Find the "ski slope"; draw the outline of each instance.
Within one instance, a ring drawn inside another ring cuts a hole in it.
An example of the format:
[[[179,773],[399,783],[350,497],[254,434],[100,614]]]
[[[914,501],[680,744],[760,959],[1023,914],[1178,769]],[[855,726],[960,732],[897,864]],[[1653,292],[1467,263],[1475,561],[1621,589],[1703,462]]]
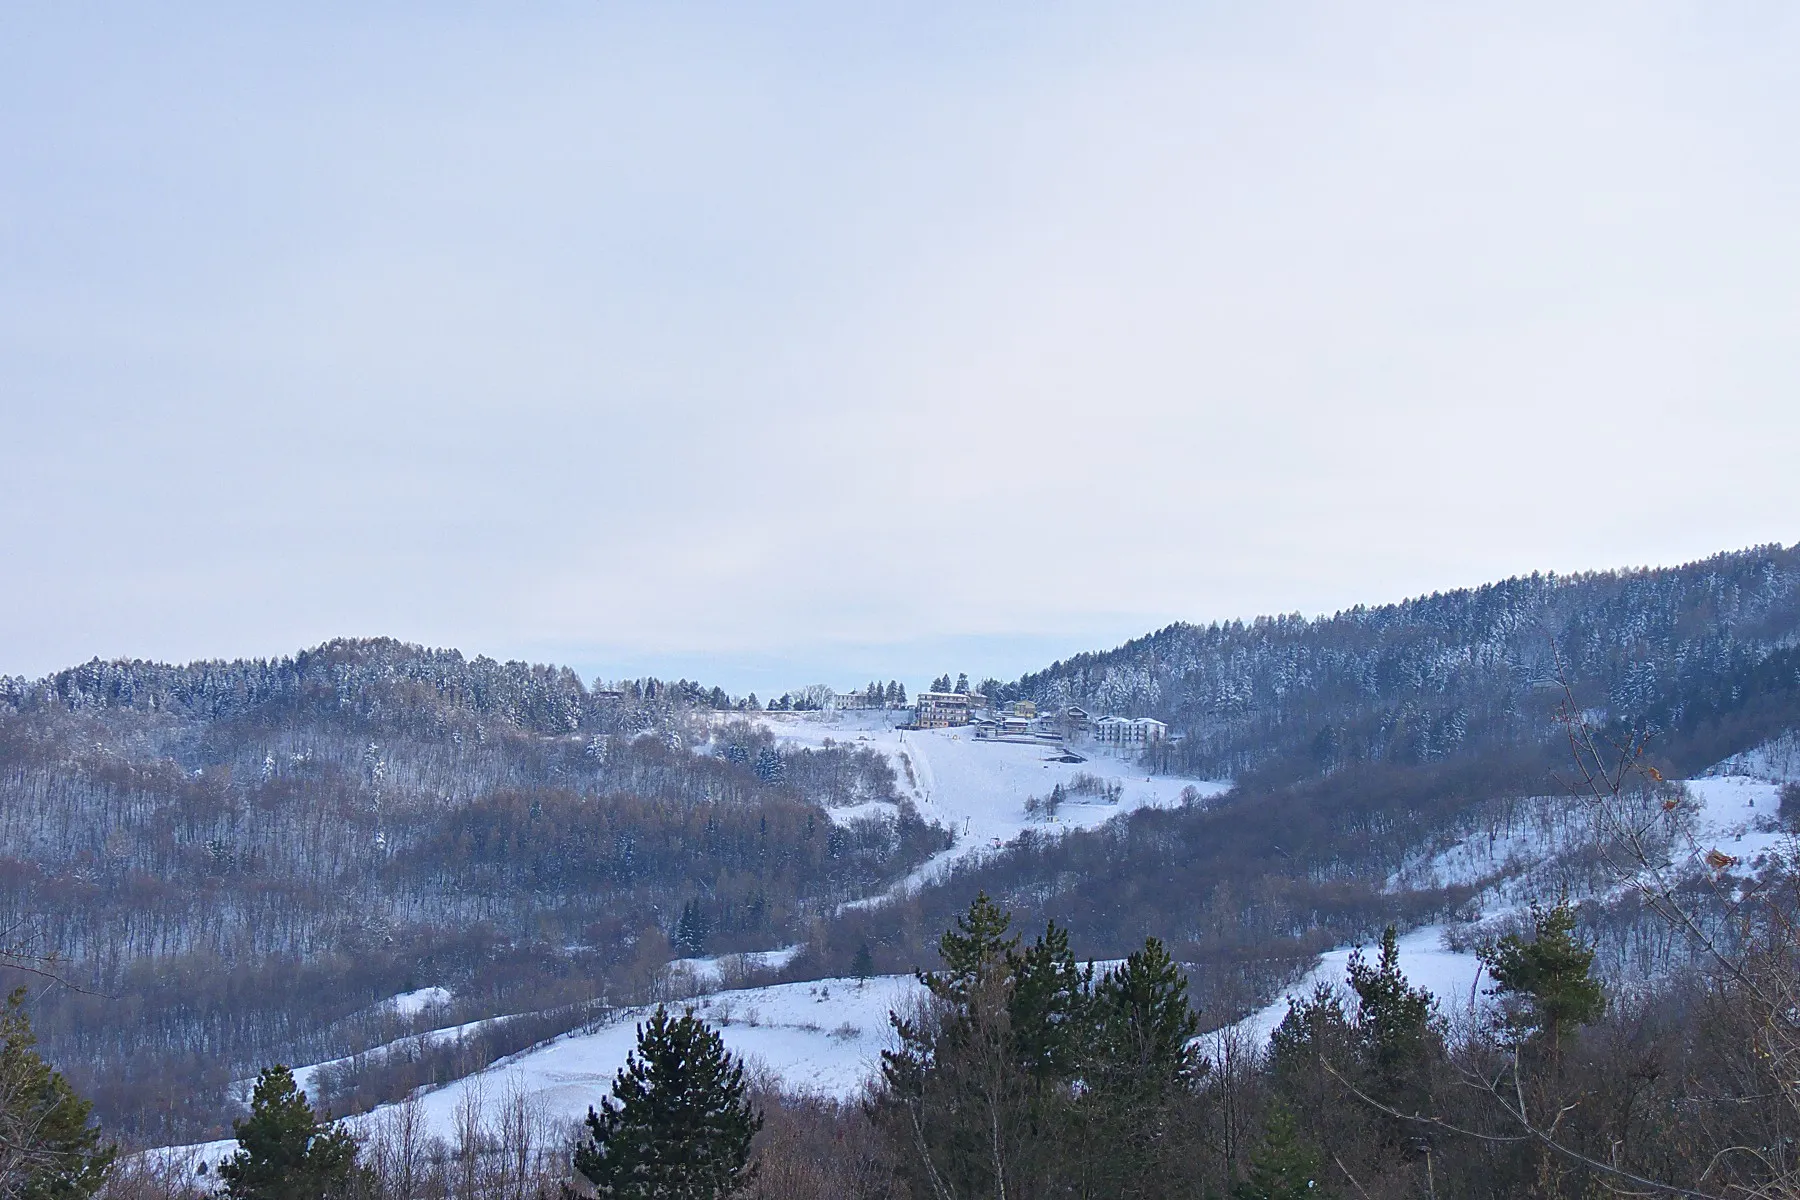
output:
[[[975,739],[971,728],[908,730],[896,728],[900,713],[856,712],[757,713],[758,720],[782,743],[815,749],[831,742],[867,747],[886,756],[894,768],[899,790],[915,804],[923,817],[950,830],[957,842],[933,857],[887,893],[902,894],[934,879],[966,859],[994,851],[1028,831],[1051,835],[1094,827],[1141,807],[1174,807],[1190,799],[1208,799],[1229,790],[1229,782],[1147,775],[1128,757],[1083,743],[1068,747],[1087,759],[1079,764],[1051,761],[1065,752],[1060,746]],[[1120,785],[1118,803],[1107,803],[1095,796],[1069,796],[1053,819],[1026,812],[1027,799],[1047,797],[1059,783],[1067,790],[1079,774]],[[834,810],[834,819],[845,822],[881,805]],[[856,903],[879,903],[885,896]]]

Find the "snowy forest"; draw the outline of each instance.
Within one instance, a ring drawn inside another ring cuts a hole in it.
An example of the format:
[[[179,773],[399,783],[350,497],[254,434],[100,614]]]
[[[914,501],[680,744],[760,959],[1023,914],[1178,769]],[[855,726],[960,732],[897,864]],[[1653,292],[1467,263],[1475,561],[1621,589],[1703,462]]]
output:
[[[1725,757],[1745,736],[1758,741],[1787,727],[1800,697],[1794,639],[1800,626],[1800,550],[1770,545],[1673,568],[1531,576],[1308,620],[1296,614],[1205,625],[1173,625],[1111,651],[1079,655],[1003,687],[999,697],[1158,717],[1185,735],[1167,748],[1167,764],[1208,776],[1237,777],[1264,769],[1294,777],[1357,763],[1419,764],[1543,742],[1569,683],[1583,706],[1626,728],[1646,728],[1679,766],[1703,766]]]
[[[982,691],[1166,719],[1174,736],[1145,750],[1135,770],[1231,781],[1221,795],[1141,807],[1088,829],[1030,828],[1010,842],[890,892],[957,835],[922,818],[890,759],[848,740],[797,746],[716,686],[646,679],[587,686],[571,672],[379,641],[340,641],[278,661],[170,665],[96,662],[39,680],[0,680],[0,929],[48,977],[15,970],[40,1049],[126,1146],[219,1137],[246,1081],[273,1063],[318,1063],[452,1022],[496,1018],[442,1051],[314,1078],[312,1101],[339,1114],[396,1102],[628,1006],[666,999],[670,959],[791,948],[758,982],[924,977],[930,998],[895,1014],[895,1049],[863,1102],[797,1096],[757,1077],[744,1084],[745,1195],[820,1196],[1587,1196],[1629,1185],[1647,1194],[1770,1195],[1797,1170],[1791,993],[1792,855],[1749,867],[1717,848],[1707,873],[1650,889],[1618,886],[1621,862],[1661,871],[1705,813],[1679,780],[1800,731],[1800,552],[1766,546],[1677,568],[1524,579],[1322,618],[1178,627]],[[370,1141],[359,1195],[555,1195],[575,1152],[567,1139],[533,1142],[536,1166],[494,1180],[508,1155],[470,1133],[469,1148],[413,1165],[436,1181],[388,1186],[393,1149]],[[1489,964],[1493,1019],[1444,1012],[1407,981],[1394,936],[1424,925]],[[1242,1023],[1307,977],[1323,953],[1363,944],[1349,975],[1298,1000],[1267,1050],[1250,1045]],[[1477,899],[1503,879],[1508,845],[1533,856],[1507,916],[1485,918]],[[422,1017],[377,1002],[449,981],[454,1002]],[[1800,828],[1800,789],[1752,815],[1775,832]],[[1460,873],[1428,869],[1444,853],[1486,846]]]
[[[337,642],[286,660],[172,666],[94,663],[41,681],[0,685],[0,924],[13,944],[62,961],[57,973],[74,987],[47,989],[34,1005],[38,1037],[115,1126],[139,1139],[178,1140],[217,1127],[228,1083],[275,1059],[323,1060],[412,1031],[404,1020],[366,1012],[380,998],[456,978],[459,1018],[547,1010],[562,1016],[528,1024],[536,1038],[591,1018],[594,1005],[637,985],[673,955],[763,948],[795,941],[811,915],[878,888],[942,846],[945,835],[910,814],[835,823],[828,809],[897,797],[887,761],[849,746],[777,752],[764,732],[698,721],[724,694],[683,682],[631,681],[598,698],[572,674],[380,642]],[[489,1051],[516,1049],[528,1026],[516,1024]]]

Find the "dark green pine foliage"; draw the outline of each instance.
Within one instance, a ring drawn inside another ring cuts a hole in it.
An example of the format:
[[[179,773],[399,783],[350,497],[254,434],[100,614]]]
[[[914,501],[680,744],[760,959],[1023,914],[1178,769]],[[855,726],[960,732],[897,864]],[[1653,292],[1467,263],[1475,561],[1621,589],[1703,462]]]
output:
[[[1270,1038],[1267,1060],[1271,1082],[1277,1095],[1303,1119],[1323,1145],[1329,1149],[1365,1141],[1364,1120],[1343,1120],[1346,1116],[1365,1119],[1376,1115],[1363,1105],[1347,1106],[1343,1080],[1361,1077],[1362,1039],[1346,1008],[1342,990],[1322,981],[1307,996],[1290,997],[1288,1012]]]
[[[23,1008],[24,988],[10,994],[0,1015],[0,1195],[9,1200],[72,1200],[96,1193],[117,1151],[101,1144],[100,1135],[89,1123],[91,1106],[34,1051],[36,1041]]]
[[[1200,1020],[1187,999],[1187,979],[1161,942],[1152,936],[1117,969],[1107,972],[1093,989],[1100,1062],[1104,1072],[1123,1082],[1156,1091],[1196,1081],[1207,1065],[1193,1043]]]
[[[992,970],[1007,963],[1019,944],[1019,936],[1006,937],[1011,921],[1010,914],[1000,908],[983,892],[979,894],[966,914],[957,916],[955,929],[946,931],[939,940],[939,952],[946,969],[942,972],[920,973],[920,981],[937,997],[966,1009],[976,988]]]
[[[1396,928],[1390,925],[1384,932],[1377,962],[1371,966],[1359,950],[1352,953],[1347,964],[1347,982],[1359,1001],[1357,1023],[1370,1092],[1378,1101],[1406,1112],[1418,1111],[1425,1094],[1424,1072],[1442,1038],[1435,1000],[1428,989],[1412,987],[1399,967]]]
[[[1233,1200],[1309,1200],[1326,1195],[1322,1178],[1320,1156],[1299,1133],[1292,1112],[1277,1104],[1268,1115],[1263,1142],[1253,1154],[1245,1177],[1233,1190]]]
[[[232,1200],[311,1200],[348,1195],[359,1180],[356,1142],[348,1133],[321,1123],[286,1065],[277,1065],[261,1071],[254,1091],[249,1119],[233,1121],[233,1132],[241,1148],[218,1171]]]
[[[1607,1003],[1602,983],[1591,975],[1595,952],[1574,936],[1576,913],[1565,897],[1550,909],[1532,905],[1533,939],[1528,942],[1511,933],[1480,953],[1495,981],[1494,992],[1510,1001],[1507,1021],[1514,1034],[1540,1044],[1553,1064],[1559,1062],[1562,1044],[1572,1029],[1598,1020],[1604,1013]]]
[[[593,1184],[599,1197],[629,1200],[722,1200],[748,1184],[752,1173],[748,1165],[751,1143],[763,1122],[748,1100],[743,1063],[728,1053],[719,1034],[688,1011],[676,1019],[660,1004],[647,1023],[639,1026],[637,1046],[614,1080],[612,1097],[603,1101],[600,1112],[590,1109],[586,1122],[589,1135],[575,1152],[574,1167]]]
[[[1013,979],[1010,1012],[1015,1055],[1020,1065],[1040,1082],[1067,1079],[1075,1074],[1085,1049],[1092,968],[1079,968],[1069,948],[1068,932],[1051,921],[1038,941],[1023,951],[1010,951],[1007,956]]]
[[[1016,1194],[1021,1178],[1040,1164],[1025,1161],[1034,1098],[1031,1077],[1019,1067],[1012,1019],[1013,965],[1018,959],[1019,937],[1009,934],[1010,916],[982,893],[938,941],[943,970],[918,974],[931,999],[922,1012],[889,1014],[900,1047],[882,1052],[883,1095],[874,1108],[876,1117],[909,1152],[902,1165],[914,1194],[970,1196]]]
[[[1088,1039],[1081,1072],[1082,1087],[1074,1114],[1080,1149],[1070,1168],[1081,1175],[1085,1195],[1180,1195],[1193,1166],[1174,1135],[1183,1099],[1205,1070],[1205,1062],[1192,1044],[1200,1023],[1188,1000],[1186,978],[1158,939],[1150,938],[1120,966],[1103,974],[1092,986],[1088,1006]]]

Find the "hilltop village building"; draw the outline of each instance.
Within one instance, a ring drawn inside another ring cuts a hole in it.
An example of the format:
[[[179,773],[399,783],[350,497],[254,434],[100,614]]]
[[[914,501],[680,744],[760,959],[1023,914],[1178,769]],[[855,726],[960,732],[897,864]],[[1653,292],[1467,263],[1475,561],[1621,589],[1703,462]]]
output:
[[[1132,718],[1108,715],[1095,719],[1078,707],[1041,712],[1033,700],[1013,701],[990,710],[985,695],[927,691],[915,695],[915,728],[928,729],[973,726],[977,738],[1014,740],[1027,739],[1056,742],[1069,738],[1090,738],[1101,744],[1126,748],[1139,748],[1167,739],[1166,723],[1147,717]]]
[[[916,694],[916,726],[920,728],[941,728],[970,725],[977,702],[984,702],[985,698],[962,693],[940,692],[921,692]]]
[[[1104,716],[1092,722],[1092,737],[1104,744],[1127,746],[1141,746],[1164,740],[1167,734],[1167,724],[1152,718],[1128,718],[1113,716]]]

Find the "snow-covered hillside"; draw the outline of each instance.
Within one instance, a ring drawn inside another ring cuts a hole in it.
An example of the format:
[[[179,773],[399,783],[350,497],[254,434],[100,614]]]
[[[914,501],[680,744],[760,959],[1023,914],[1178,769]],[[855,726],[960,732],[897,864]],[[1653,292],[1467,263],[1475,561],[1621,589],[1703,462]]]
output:
[[[1469,946],[1474,933],[1523,917],[1532,902],[1553,902],[1571,877],[1561,861],[1592,843],[1593,817],[1588,805],[1568,797],[1538,797],[1518,801],[1516,818],[1433,851],[1390,881],[1390,886],[1435,887],[1459,884],[1485,884],[1476,899],[1481,921],[1460,931],[1439,924],[1416,929],[1399,939],[1400,965],[1411,981],[1432,991],[1446,1016],[1460,1020],[1482,1006],[1481,964]],[[1778,822],[1781,756],[1764,750],[1738,757],[1683,785],[1687,797],[1674,814],[1666,861],[1652,866],[1676,874],[1757,870],[1794,841]],[[1289,999],[1309,993],[1318,982],[1342,984],[1351,946],[1328,952],[1312,972],[1278,999],[1238,1025],[1264,1042],[1286,1013]],[[1595,885],[1569,891],[1575,900],[1619,898],[1635,884],[1608,865],[1583,864]]]
[[[685,1002],[719,1029],[730,1051],[744,1057],[754,1071],[765,1072],[785,1091],[847,1099],[855,1097],[879,1067],[879,1052],[889,1045],[889,1011],[906,1008],[922,990],[912,976],[887,976],[866,980],[834,979],[719,992]],[[475,1074],[419,1095],[419,1112],[426,1135],[453,1138],[459,1108],[471,1105],[494,1113],[508,1097],[524,1096],[543,1119],[556,1128],[576,1123],[610,1091],[611,1083],[635,1044],[637,1026],[652,1010],[640,1007],[621,1012],[594,1028],[567,1034],[500,1061]],[[237,1149],[233,1140],[164,1149],[157,1155],[186,1162],[190,1171],[202,1160],[214,1166]],[[355,1131],[369,1133],[391,1118],[396,1106],[386,1105],[346,1122]],[[297,1079],[311,1079],[317,1065],[296,1069]]]
[[[935,856],[888,893],[854,903],[871,904],[917,885],[968,856],[991,852],[1028,830],[1048,835],[1094,827],[1139,808],[1192,803],[1227,791],[1226,782],[1145,776],[1129,758],[1080,746],[1085,762],[1064,763],[1058,746],[975,740],[968,729],[900,730],[896,713],[759,713],[758,718],[783,744],[814,748],[833,742],[867,747],[889,758],[901,791],[926,818],[953,831],[956,844]],[[689,1002],[722,1029],[727,1044],[790,1091],[853,1097],[877,1067],[879,1051],[888,1044],[888,1012],[909,1003],[920,988],[910,975],[712,991]],[[649,1010],[625,1011],[604,1025],[551,1040],[421,1096],[422,1113],[431,1132],[449,1137],[458,1106],[476,1097],[491,1105],[510,1093],[526,1095],[553,1121],[576,1121],[605,1093],[634,1043],[636,1025]],[[671,977],[702,990],[715,989],[740,966],[781,966],[797,947],[741,956],[736,964],[714,959],[679,960],[671,965]],[[1117,798],[1072,794],[1051,818],[1027,811],[1027,800],[1046,797],[1059,785],[1070,792],[1083,774],[1100,782]],[[236,1144],[222,1142],[165,1151],[175,1156],[216,1161]],[[409,1011],[441,999],[429,989],[388,1002]],[[426,1043],[452,1039],[472,1026],[456,1026],[408,1038]],[[394,1106],[384,1106],[351,1122],[364,1130],[385,1119]],[[832,818],[845,823],[880,805],[833,810]],[[297,1080],[306,1088],[326,1063],[297,1068]]]
[[[975,739],[970,728],[907,730],[898,728],[900,713],[854,712],[760,713],[757,718],[778,740],[795,746],[818,747],[829,741],[869,748],[885,755],[893,766],[901,792],[914,802],[925,819],[946,827],[956,836],[955,846],[931,858],[896,887],[896,892],[913,888],[967,857],[993,851],[1028,830],[1051,834],[1095,826],[1140,807],[1178,805],[1219,795],[1230,787],[1226,782],[1147,775],[1129,758],[1088,745],[1070,747],[1086,760],[1075,763],[1056,761],[1066,755],[1059,746]],[[1045,818],[1027,811],[1027,800],[1046,798],[1059,783],[1067,791],[1084,775],[1119,787],[1116,803],[1091,795],[1071,794],[1053,817]],[[848,821],[879,805],[835,810],[834,819]]]
[[[1097,756],[1080,765],[1046,761],[1054,751],[1031,745],[978,743],[957,730],[900,731],[869,717],[772,714],[769,726],[790,743],[821,745],[827,738],[869,745],[892,758],[903,787],[930,816],[958,830],[958,844],[926,867],[939,870],[962,855],[984,852],[1027,829],[1054,830],[1092,826],[1139,806],[1180,803],[1188,786],[1210,797],[1225,785],[1137,775],[1124,760]],[[789,1091],[854,1097],[878,1069],[879,1051],[889,1044],[888,1012],[908,1006],[921,990],[910,975],[857,981],[841,979],[714,991],[687,1002],[720,1028],[728,1046]],[[1475,903],[1486,927],[1520,916],[1533,900],[1553,899],[1564,878],[1553,869],[1591,838],[1591,818],[1581,803],[1566,797],[1520,799],[1508,819],[1448,845],[1430,847],[1389,886],[1483,885]],[[597,1026],[555,1038],[418,1098],[427,1130],[449,1138],[460,1106],[497,1104],[508,1095],[525,1096],[552,1122],[575,1122],[604,1095],[634,1042],[637,1024],[649,1010],[633,1008]],[[1678,836],[1669,844],[1670,870],[1711,870],[1721,854],[1748,870],[1789,841],[1777,823],[1780,783],[1744,773],[1740,760],[1687,783]],[[1409,932],[1399,940],[1400,966],[1414,983],[1429,988],[1452,1019],[1466,1017],[1483,1003],[1481,966],[1468,947],[1469,930],[1436,925]],[[1070,803],[1053,823],[1032,820],[1024,802],[1083,771],[1123,785],[1118,805]],[[1329,951],[1303,981],[1237,1026],[1262,1043],[1286,1013],[1288,997],[1308,993],[1316,982],[1342,983],[1351,946]],[[732,965],[710,958],[672,963],[673,974],[704,989],[730,977]],[[161,1152],[179,1157],[214,1161],[233,1150],[234,1142],[219,1142]],[[794,951],[792,947],[749,957],[761,966],[780,965]],[[389,1117],[391,1104],[352,1121],[366,1131]],[[1630,884],[1615,877],[1589,895],[1617,894]],[[410,1004],[428,997],[416,992],[391,1003]],[[453,1037],[456,1029],[416,1037]],[[304,1084],[317,1067],[297,1071]]]

